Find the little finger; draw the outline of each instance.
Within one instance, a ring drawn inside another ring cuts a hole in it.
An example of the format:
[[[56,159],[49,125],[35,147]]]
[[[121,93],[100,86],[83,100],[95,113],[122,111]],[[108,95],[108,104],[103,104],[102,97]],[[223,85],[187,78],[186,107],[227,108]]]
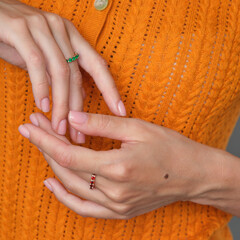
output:
[[[49,178],[46,185],[48,186],[50,191],[52,191],[58,200],[66,206],[71,209],[78,214],[84,217],[104,218],[113,219],[123,219],[126,217],[124,216],[116,213],[111,210],[91,201],[86,200],[82,200],[78,197],[73,195],[73,194],[67,192],[65,188],[55,179],[53,178]]]

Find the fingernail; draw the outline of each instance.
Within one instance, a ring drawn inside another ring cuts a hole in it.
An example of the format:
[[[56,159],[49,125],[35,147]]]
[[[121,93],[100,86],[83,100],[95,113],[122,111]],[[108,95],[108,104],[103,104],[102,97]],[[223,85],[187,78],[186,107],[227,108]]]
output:
[[[28,130],[24,125],[20,125],[18,129],[21,135],[27,138],[31,137],[30,136],[30,134]]]
[[[121,116],[126,116],[126,110],[124,105],[122,101],[120,100],[118,104],[118,108]]]
[[[49,112],[50,108],[50,102],[48,97],[44,98],[41,100],[41,110],[44,112]]]
[[[46,187],[52,192],[53,192],[53,188],[52,187],[48,182],[46,179],[44,182],[43,182]]]
[[[33,114],[30,115],[30,120],[35,126],[39,126],[38,120],[37,119],[35,115]]]
[[[63,120],[61,120],[58,127],[58,134],[63,135],[67,134],[66,133],[67,124],[67,120],[65,119]]]
[[[77,132],[77,140],[76,138],[77,143],[85,143],[85,135],[80,132]]]
[[[70,122],[78,124],[82,124],[86,122],[88,118],[87,114],[83,112],[80,112],[70,111],[69,116],[69,120]]]
[[[42,150],[38,147],[37,147],[40,152],[42,152]]]

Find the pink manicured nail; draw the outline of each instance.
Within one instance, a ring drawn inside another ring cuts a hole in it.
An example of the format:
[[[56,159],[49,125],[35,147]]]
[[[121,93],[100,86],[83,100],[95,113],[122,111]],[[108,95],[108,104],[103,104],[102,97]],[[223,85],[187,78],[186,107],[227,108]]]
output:
[[[78,143],[85,143],[85,135],[80,132],[77,132],[77,140],[76,138],[77,142]]]
[[[63,120],[61,120],[58,127],[58,134],[63,135],[67,134],[66,133],[67,124],[67,120],[65,119]]]
[[[80,112],[70,111],[69,116],[69,120],[71,123],[82,124],[86,122],[88,118],[87,114],[83,112]]]
[[[126,110],[124,105],[122,101],[120,100],[118,104],[118,108],[121,116],[126,116]]]
[[[20,125],[18,129],[21,135],[27,138],[31,137],[30,136],[30,134],[28,130],[24,125]]]
[[[35,115],[33,114],[30,115],[30,120],[35,126],[39,126],[38,120],[37,119]]]
[[[47,97],[41,100],[41,110],[44,112],[49,112],[50,108],[50,102],[48,97]]]
[[[43,182],[46,187],[52,192],[53,192],[52,186],[49,184],[47,180],[46,180]]]

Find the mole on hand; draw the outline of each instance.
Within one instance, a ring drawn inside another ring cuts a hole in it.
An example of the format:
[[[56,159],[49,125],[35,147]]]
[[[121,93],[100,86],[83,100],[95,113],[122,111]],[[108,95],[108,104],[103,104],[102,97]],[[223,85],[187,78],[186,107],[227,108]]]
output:
[[[163,177],[166,179],[168,179],[169,175],[167,174]]]

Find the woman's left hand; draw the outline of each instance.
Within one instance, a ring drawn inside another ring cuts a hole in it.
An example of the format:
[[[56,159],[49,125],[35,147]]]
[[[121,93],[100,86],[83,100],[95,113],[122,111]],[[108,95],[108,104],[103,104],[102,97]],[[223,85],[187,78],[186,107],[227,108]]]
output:
[[[54,178],[49,178],[46,182],[59,201],[80,215],[88,217],[120,219],[128,219],[180,200],[181,201],[191,200],[192,196],[200,192],[205,191],[211,170],[208,158],[212,148],[194,141],[173,130],[137,119],[115,117],[97,114],[90,114],[82,112],[69,112],[69,122],[73,127],[84,134],[122,140],[121,148],[107,151],[95,151],[84,147],[71,145],[65,137],[58,135],[53,131],[49,120],[40,113],[32,114],[30,118],[33,124],[24,124],[19,127],[19,131],[41,150],[56,176],[61,180],[61,184]],[[89,185],[92,173],[96,174],[95,189],[90,190]]]

